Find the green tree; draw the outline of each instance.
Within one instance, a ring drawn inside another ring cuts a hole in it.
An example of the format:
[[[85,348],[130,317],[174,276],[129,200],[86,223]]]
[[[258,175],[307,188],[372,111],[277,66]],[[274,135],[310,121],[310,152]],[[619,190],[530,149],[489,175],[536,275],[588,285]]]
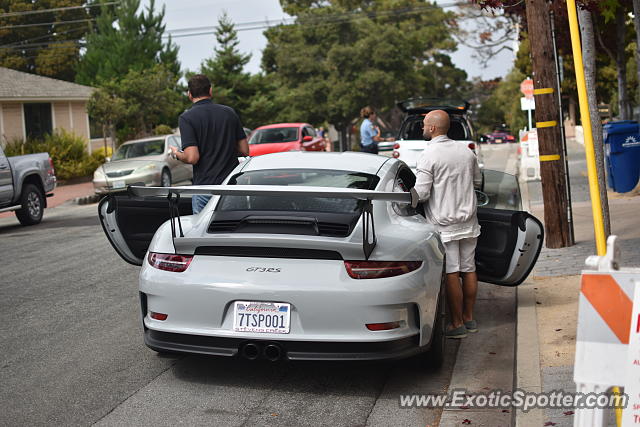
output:
[[[520,89],[520,83],[527,77],[514,67],[497,86],[494,91],[480,106],[477,113],[476,122],[481,133],[485,133],[489,132],[501,124],[505,124],[514,132],[527,126],[527,117],[525,112],[521,110],[520,100],[521,96]]]
[[[75,80],[75,71],[80,55],[81,41],[89,29],[89,21],[95,13],[100,12],[98,8],[84,8],[42,12],[37,12],[56,8],[80,6],[94,3],[86,0],[0,0],[0,15],[6,15],[0,17],[0,66],[50,77],[71,81]]]
[[[233,23],[225,11],[219,18],[215,34],[217,43],[212,57],[203,61],[200,68],[200,73],[206,75],[211,80],[213,91],[213,98],[219,103],[230,106],[236,110],[240,116],[244,119],[255,89],[251,75],[243,70],[250,59],[251,54],[242,54],[238,49],[239,40]]]
[[[155,9],[155,0],[151,0],[147,8],[139,13],[140,0],[123,0],[113,9],[103,7],[92,31],[87,35],[86,50],[78,65],[77,82],[83,84],[99,86],[103,82],[121,78],[131,71],[138,72],[152,68],[157,64],[161,64],[176,76],[180,76],[180,65],[177,59],[177,47],[170,39],[165,43],[162,38],[165,31],[164,18],[164,7],[157,13]]]
[[[91,117],[110,130],[110,135],[119,141],[153,134],[156,127],[162,124],[176,127],[179,114],[185,109],[185,99],[175,89],[177,85],[177,78],[173,72],[168,70],[162,64],[156,64],[150,68],[142,71],[131,70],[122,78],[104,82],[101,88],[95,91],[89,103],[88,110]]]
[[[435,74],[432,65],[437,62],[447,67],[450,71],[454,69],[442,56],[455,50],[455,43],[450,35],[448,23],[453,23],[454,15],[444,11],[436,5],[418,0],[372,0],[364,2],[349,0],[315,1],[309,0],[281,0],[283,9],[296,18],[296,24],[273,27],[265,32],[268,43],[263,53],[262,64],[266,79],[274,80],[276,87],[273,97],[273,104],[281,106],[277,120],[306,121],[312,123],[323,123],[327,121],[340,129],[343,139],[351,123],[363,106],[371,105],[383,111],[393,107],[395,101],[411,96],[434,93],[434,87],[444,87],[446,83],[439,79],[448,72],[439,70]]]

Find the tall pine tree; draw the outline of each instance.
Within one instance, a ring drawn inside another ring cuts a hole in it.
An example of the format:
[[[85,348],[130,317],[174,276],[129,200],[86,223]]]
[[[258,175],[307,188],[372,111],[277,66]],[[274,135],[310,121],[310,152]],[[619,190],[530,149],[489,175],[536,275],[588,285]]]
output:
[[[241,117],[246,114],[249,103],[249,99],[253,94],[252,80],[250,75],[243,70],[250,59],[251,54],[242,54],[238,49],[239,40],[233,23],[225,11],[219,18],[215,34],[217,43],[214,49],[214,55],[210,58],[203,61],[200,68],[200,73],[206,75],[212,82],[213,98],[216,102],[227,105],[235,109]]]
[[[90,27],[90,20],[99,12],[98,8],[80,8],[56,10],[51,9],[81,6],[94,3],[93,1],[79,0],[0,0],[0,51],[0,66],[50,77],[71,81],[75,79],[75,68],[78,62],[81,42]]]
[[[165,31],[164,18],[164,7],[157,13],[155,9],[155,1],[151,0],[147,9],[139,12],[140,0],[121,0],[118,6],[113,9],[103,7],[92,32],[87,35],[86,52],[80,60],[76,79],[78,83],[98,86],[105,82],[122,78],[130,71],[141,71],[152,68],[155,64],[161,64],[177,76],[180,74],[180,65],[177,59],[178,48],[170,39],[165,43],[162,38]]]

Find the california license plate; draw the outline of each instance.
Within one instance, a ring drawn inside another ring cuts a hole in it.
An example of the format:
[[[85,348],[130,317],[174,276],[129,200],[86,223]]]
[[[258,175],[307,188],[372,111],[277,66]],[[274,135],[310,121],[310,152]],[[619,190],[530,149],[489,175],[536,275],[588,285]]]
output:
[[[125,182],[124,180],[120,180],[118,181],[114,181],[112,186],[114,189],[118,189],[126,187],[125,186]]]
[[[286,303],[266,302],[236,301],[234,304],[234,331],[242,332],[271,333],[285,334],[289,333],[290,325],[290,304]]]

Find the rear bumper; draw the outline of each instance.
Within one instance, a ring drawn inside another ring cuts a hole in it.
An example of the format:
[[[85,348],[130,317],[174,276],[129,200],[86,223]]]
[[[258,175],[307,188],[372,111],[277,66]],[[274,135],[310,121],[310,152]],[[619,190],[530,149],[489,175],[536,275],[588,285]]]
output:
[[[260,347],[270,344],[276,344],[283,350],[282,358],[286,360],[353,360],[386,360],[406,358],[417,354],[426,350],[426,347],[420,347],[418,335],[391,341],[377,342],[318,342],[263,340],[250,340],[243,338],[216,337],[180,334],[157,331],[145,328],[144,335],[145,345],[157,351],[167,351],[233,357],[238,355],[242,346],[250,342]]]

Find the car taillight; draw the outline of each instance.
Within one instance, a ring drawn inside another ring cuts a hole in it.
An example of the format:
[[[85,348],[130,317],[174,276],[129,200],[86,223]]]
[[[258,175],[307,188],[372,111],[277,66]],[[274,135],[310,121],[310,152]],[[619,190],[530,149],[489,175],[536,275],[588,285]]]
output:
[[[193,255],[184,255],[168,254],[149,252],[148,261],[150,265],[161,270],[173,272],[184,272],[188,267],[193,259]]]
[[[514,136],[510,135],[509,135],[505,138],[508,140],[514,140],[515,138]]]
[[[50,166],[49,175],[55,175],[55,171],[54,164],[52,158],[49,157],[48,161]]]
[[[408,273],[416,270],[421,267],[423,261],[344,261],[345,267],[350,277],[356,279],[370,279],[392,277]]]
[[[469,143],[468,146],[471,150],[475,150],[476,146],[475,143]]]
[[[398,158],[400,157],[400,153],[399,152],[394,150],[392,154],[392,155],[394,158]]]
[[[400,144],[399,143],[395,143],[393,148],[395,149],[399,149],[400,148]]]

